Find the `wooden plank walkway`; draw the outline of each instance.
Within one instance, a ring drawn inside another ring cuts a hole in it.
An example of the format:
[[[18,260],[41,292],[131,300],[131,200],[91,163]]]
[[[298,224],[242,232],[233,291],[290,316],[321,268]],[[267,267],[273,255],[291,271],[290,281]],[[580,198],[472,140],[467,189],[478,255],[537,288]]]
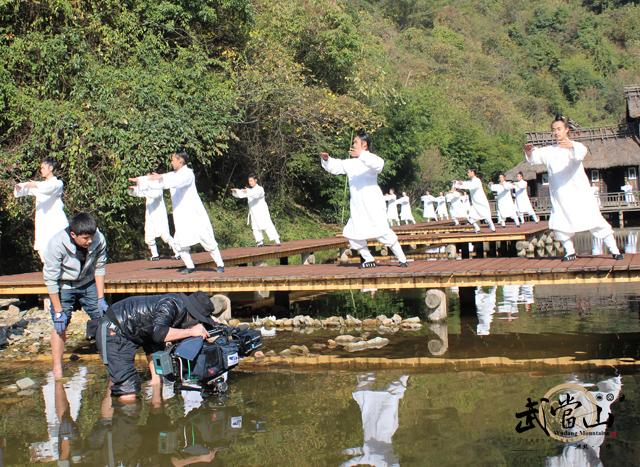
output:
[[[384,289],[417,288],[434,288],[516,284],[571,284],[640,282],[640,255],[627,255],[623,261],[616,261],[608,257],[584,257],[572,262],[563,262],[558,259],[491,258],[459,260],[418,261],[410,263],[409,268],[400,268],[394,263],[382,265],[374,269],[361,270],[357,265],[340,265],[334,264],[308,265],[229,267],[224,274],[215,273],[214,268],[203,268],[189,275],[182,275],[175,270],[151,265],[156,263],[145,262],[145,269],[124,270],[121,264],[109,265],[107,270],[106,293],[157,293],[201,291],[215,292],[270,291],[324,291],[379,288]],[[0,277],[0,295],[41,294],[46,292],[40,273]]]

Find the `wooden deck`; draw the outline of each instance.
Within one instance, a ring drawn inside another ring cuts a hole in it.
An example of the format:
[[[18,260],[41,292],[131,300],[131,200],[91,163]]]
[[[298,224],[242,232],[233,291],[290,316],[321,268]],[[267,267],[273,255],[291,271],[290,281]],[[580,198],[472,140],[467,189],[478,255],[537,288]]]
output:
[[[526,283],[535,284],[562,284],[640,282],[640,255],[627,255],[623,261],[616,261],[608,257],[584,257],[572,262],[563,262],[558,259],[491,258],[458,260],[417,261],[410,263],[409,268],[400,268],[393,263],[372,269],[361,270],[357,265],[338,265],[334,264],[310,265],[229,267],[224,274],[215,273],[213,268],[203,268],[190,275],[182,275],[173,268],[162,267],[156,263],[144,262],[144,268],[132,269],[132,263],[108,265],[106,283],[106,293],[157,293],[201,291],[215,292],[270,291],[323,291],[378,288],[382,289],[459,287]],[[41,294],[46,293],[40,272],[0,277],[0,295]]]

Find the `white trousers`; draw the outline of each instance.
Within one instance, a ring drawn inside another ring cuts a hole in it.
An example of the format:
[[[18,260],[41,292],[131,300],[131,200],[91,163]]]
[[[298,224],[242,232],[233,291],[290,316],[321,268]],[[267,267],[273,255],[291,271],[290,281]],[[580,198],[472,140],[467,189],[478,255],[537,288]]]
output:
[[[280,238],[278,233],[273,223],[271,223],[266,229],[262,229],[254,228],[252,230],[256,243],[262,243],[264,239],[263,231],[267,235],[270,241],[274,241],[279,242]]]
[[[406,257],[399,242],[396,234],[392,230],[390,232],[377,238],[376,240],[391,249],[391,250],[398,260],[398,261],[402,263],[406,262]],[[368,247],[367,240],[361,240],[349,239],[350,248],[358,251],[360,255],[365,262],[373,262],[375,260]]]
[[[609,250],[611,254],[618,254],[620,253],[615,240],[611,226],[606,222],[602,225],[590,230],[591,234],[597,239],[602,240]],[[570,255],[575,254],[575,247],[572,239],[576,232],[567,232],[555,231],[556,237],[562,244],[565,250],[565,255]]]
[[[224,263],[214,235],[212,234],[200,239],[200,243],[205,250],[209,253],[218,267],[223,267]],[[195,268],[190,252],[190,246],[185,247],[180,247],[179,255],[187,268]]]
[[[167,232],[163,232],[160,236],[161,239],[172,248],[175,256],[179,255],[180,251],[180,247],[176,244],[172,236]],[[157,257],[159,255],[156,243],[156,237],[153,238],[145,236],[145,242],[148,246],[150,250],[152,257]]]
[[[536,214],[532,209],[531,211],[525,212],[519,212],[517,213],[520,219],[520,222],[523,223],[525,222],[524,218],[524,214],[525,214],[529,215],[534,222],[538,222],[539,220]]]

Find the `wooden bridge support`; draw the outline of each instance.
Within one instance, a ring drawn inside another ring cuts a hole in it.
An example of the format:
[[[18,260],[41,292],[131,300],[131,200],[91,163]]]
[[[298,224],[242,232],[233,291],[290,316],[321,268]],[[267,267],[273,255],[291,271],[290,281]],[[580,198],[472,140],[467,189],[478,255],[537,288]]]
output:
[[[302,253],[301,256],[301,264],[305,265],[314,264],[316,263],[316,260],[314,252],[310,252],[308,253]]]
[[[468,242],[464,242],[456,245],[457,247],[461,252],[461,258],[464,259],[469,259],[470,257],[470,251],[469,244]]]
[[[497,257],[497,246],[496,242],[489,242],[489,248],[488,255],[486,256],[494,258]]]
[[[461,316],[466,315],[471,315],[475,316],[477,311],[476,307],[475,296],[476,287],[460,287],[459,290],[460,308],[460,312]]]
[[[290,293],[287,291],[275,291],[274,294],[274,305],[278,308],[282,310],[290,310]]]
[[[427,319],[433,322],[445,320],[447,317],[447,297],[444,289],[430,289],[426,291],[425,301],[427,312]]]
[[[279,260],[280,265],[288,265],[289,263],[289,258],[285,256],[286,257],[281,257]]]
[[[484,258],[484,242],[480,241],[482,242],[476,242],[472,245],[474,245],[474,249],[475,257],[478,258]]]

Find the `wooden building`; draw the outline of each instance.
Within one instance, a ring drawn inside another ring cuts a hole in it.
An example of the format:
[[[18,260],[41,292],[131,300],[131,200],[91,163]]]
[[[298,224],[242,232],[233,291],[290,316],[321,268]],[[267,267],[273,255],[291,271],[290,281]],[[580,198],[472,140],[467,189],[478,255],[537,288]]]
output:
[[[583,163],[588,176],[593,185],[597,186],[601,195],[620,192],[626,177],[636,192],[640,187],[638,178],[640,169],[640,85],[624,87],[627,111],[626,121],[622,125],[597,128],[579,128],[572,133],[572,139],[582,142],[590,150]],[[515,180],[517,172],[521,171],[528,182],[531,197],[544,198],[549,198],[548,179],[545,165],[531,165],[524,161],[505,173],[507,179]],[[555,140],[550,132],[533,132],[527,134],[527,142],[539,146],[554,144]]]

